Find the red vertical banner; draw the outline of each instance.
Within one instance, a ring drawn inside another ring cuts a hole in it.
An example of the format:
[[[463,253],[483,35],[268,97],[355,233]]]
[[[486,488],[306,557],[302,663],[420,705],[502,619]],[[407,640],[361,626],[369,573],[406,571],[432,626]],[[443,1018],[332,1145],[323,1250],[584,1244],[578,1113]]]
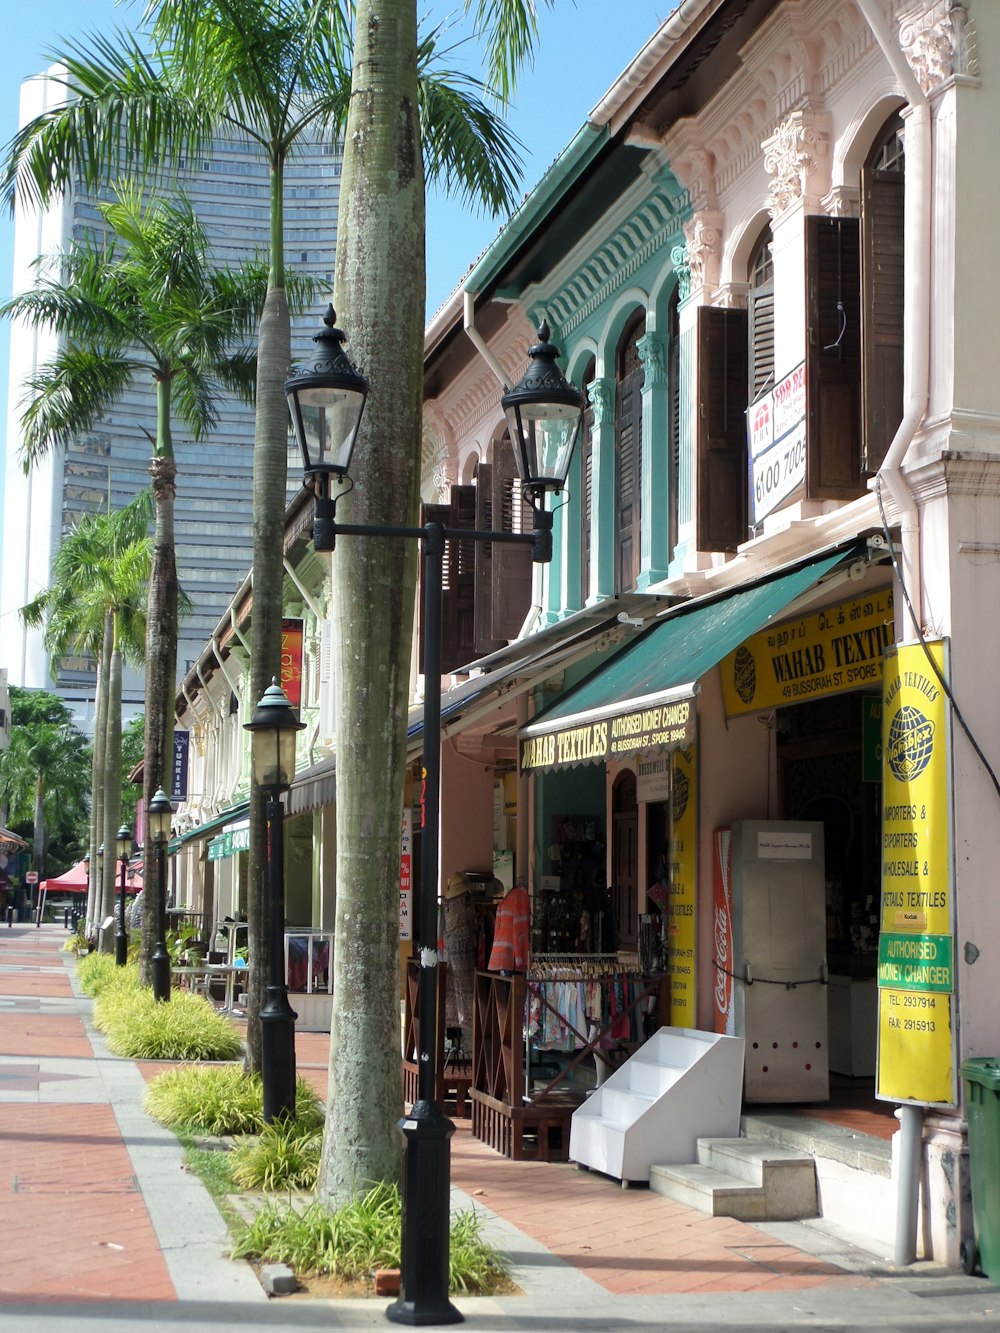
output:
[[[293,708],[301,708],[303,640],[303,623],[302,619],[282,618],[280,684]]]
[[[727,827],[714,830],[713,839],[713,941],[715,974],[713,994],[714,1030],[719,1034],[735,1035],[733,950],[731,830]]]
[[[404,805],[402,823],[399,899],[399,937],[401,941],[412,939],[412,817],[410,808]]]

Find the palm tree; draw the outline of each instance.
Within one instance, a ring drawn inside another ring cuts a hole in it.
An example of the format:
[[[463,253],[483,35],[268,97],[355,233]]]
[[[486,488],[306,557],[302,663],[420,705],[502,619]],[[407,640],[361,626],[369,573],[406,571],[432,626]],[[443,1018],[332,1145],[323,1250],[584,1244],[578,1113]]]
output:
[[[16,828],[32,827],[34,867],[44,879],[47,869],[48,849],[53,831],[58,833],[66,864],[70,864],[82,846],[86,817],[86,801],[89,760],[87,741],[75,726],[69,709],[58,696],[42,691],[11,687],[11,732],[9,749],[0,754],[0,801],[7,809],[9,823]]]
[[[194,155],[217,135],[256,145],[268,164],[271,179],[270,244],[267,294],[260,306],[253,483],[253,563],[254,609],[250,690],[255,702],[279,670],[283,578],[282,551],[288,424],[283,385],[292,359],[283,244],[284,167],[302,137],[319,129],[333,137],[343,132],[351,96],[351,0],[147,0],[152,55],[135,38],[119,33],[115,41],[96,38],[54,56],[66,67],[67,104],[44,113],[21,130],[7,147],[3,185],[11,201],[15,194],[44,202],[79,178],[95,190],[121,169],[151,171],[156,163]],[[420,84],[413,89],[411,159],[422,143],[430,177],[452,185],[497,212],[512,204],[520,165],[513,140],[499,116],[481,99],[477,80],[439,68],[440,31],[429,33],[418,46],[414,29],[412,60],[419,62]],[[261,962],[251,970],[250,1019],[260,1010],[268,967],[263,907],[264,828],[262,798],[254,788],[248,898],[251,955]],[[259,1069],[259,1025],[249,1022],[248,1065]],[[530,0],[503,0],[504,7],[530,9]],[[422,275],[424,254],[409,248]],[[405,172],[420,174],[420,162],[409,161]],[[422,213],[406,223],[423,228]]]
[[[144,803],[165,780],[172,736],[176,660],[178,597],[174,536],[175,463],[171,423],[175,409],[197,440],[215,425],[220,387],[252,399],[256,357],[243,340],[251,337],[267,283],[263,264],[248,264],[241,273],[211,265],[206,234],[187,201],[180,197],[144,203],[136,185],[123,182],[112,200],[98,205],[107,234],[75,241],[52,261],[40,261],[34,288],[10,300],[0,314],[20,318],[31,327],[51,327],[63,340],[53,359],[30,379],[23,418],[23,456],[27,466],[53,446],[93,427],[137,379],[152,378],[157,392],[157,428],[150,465],[155,522],[146,622]],[[154,947],[155,912],[144,917],[142,959],[146,965]],[[147,882],[154,883],[153,865],[146,865]]]
[[[121,771],[121,662],[142,663],[144,650],[146,593],[148,587],[152,545],[148,532],[152,513],[151,494],[147,488],[121,510],[84,515],[62,541],[53,562],[53,583],[21,610],[21,618],[28,627],[44,628],[43,642],[56,670],[60,658],[70,653],[92,656],[97,664],[97,693],[92,770],[92,810],[89,852],[92,871],[86,918],[88,930],[98,917],[108,917],[113,907],[114,882],[101,886],[98,880],[97,845],[114,838],[120,816]],[[111,932],[104,932],[102,949],[111,949]]]
[[[336,634],[337,792],[337,921],[328,1108],[317,1193],[333,1207],[345,1201],[369,1180],[390,1179],[398,1172],[399,1142],[395,1122],[401,1100],[396,975],[398,948],[394,905],[398,880],[398,829],[403,795],[409,662],[417,553],[415,543],[356,540],[340,542],[333,565]],[[334,300],[350,331],[350,352],[373,385],[351,467],[355,485],[344,505],[344,521],[368,524],[414,523],[417,511],[421,432],[425,202],[416,108],[420,62],[415,0],[358,0],[351,109],[345,139]],[[533,0],[467,0],[486,44],[489,75],[504,96],[512,90],[517,65],[530,54],[536,32]]]

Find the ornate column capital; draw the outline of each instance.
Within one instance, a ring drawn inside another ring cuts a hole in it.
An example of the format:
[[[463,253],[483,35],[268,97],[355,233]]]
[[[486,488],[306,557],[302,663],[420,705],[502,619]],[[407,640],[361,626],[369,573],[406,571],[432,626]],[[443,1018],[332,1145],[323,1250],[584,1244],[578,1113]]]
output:
[[[684,225],[690,280],[690,291],[703,287],[715,287],[719,282],[721,263],[723,214],[715,210],[704,210],[695,215]]]
[[[637,349],[644,373],[644,390],[665,385],[667,381],[667,351],[666,340],[661,334],[648,332],[637,342]]]
[[[770,178],[770,214],[774,221],[801,199],[813,207],[808,211],[817,211],[822,198],[830,191],[831,177],[829,154],[830,116],[825,112],[796,111],[790,114],[770,137],[763,142],[764,166]]]
[[[979,78],[979,69],[975,29],[965,5],[954,0],[935,0],[921,15],[907,17],[900,24],[900,44],[923,92],[928,96],[939,90],[954,77]]]
[[[609,424],[613,419],[615,399],[615,379],[608,377],[593,379],[587,387],[588,397],[593,411],[594,427],[595,432],[600,431],[605,424]]]

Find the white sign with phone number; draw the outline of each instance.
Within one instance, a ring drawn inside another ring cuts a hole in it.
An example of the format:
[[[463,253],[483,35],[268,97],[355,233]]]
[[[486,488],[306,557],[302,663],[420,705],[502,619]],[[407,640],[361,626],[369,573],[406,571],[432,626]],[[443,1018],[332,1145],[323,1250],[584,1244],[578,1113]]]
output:
[[[806,481],[806,406],[805,365],[804,361],[751,406],[748,412],[750,494],[753,523],[758,523]]]

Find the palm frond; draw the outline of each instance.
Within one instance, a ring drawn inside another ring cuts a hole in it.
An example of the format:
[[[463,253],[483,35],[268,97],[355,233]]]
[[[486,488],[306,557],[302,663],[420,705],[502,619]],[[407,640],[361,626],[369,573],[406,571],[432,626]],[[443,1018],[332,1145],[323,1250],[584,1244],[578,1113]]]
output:
[[[465,0],[465,12],[473,14],[477,36],[485,42],[487,81],[503,103],[508,103],[512,98],[521,68],[531,64],[538,36],[537,7],[536,0]],[[544,0],[551,8],[555,0]]]
[[[60,349],[52,360],[25,380],[25,393],[20,403],[22,435],[20,454],[26,472],[56,444],[65,442],[91,429],[116,404],[135,373],[135,363],[128,359],[105,354],[103,349],[69,343]]]

